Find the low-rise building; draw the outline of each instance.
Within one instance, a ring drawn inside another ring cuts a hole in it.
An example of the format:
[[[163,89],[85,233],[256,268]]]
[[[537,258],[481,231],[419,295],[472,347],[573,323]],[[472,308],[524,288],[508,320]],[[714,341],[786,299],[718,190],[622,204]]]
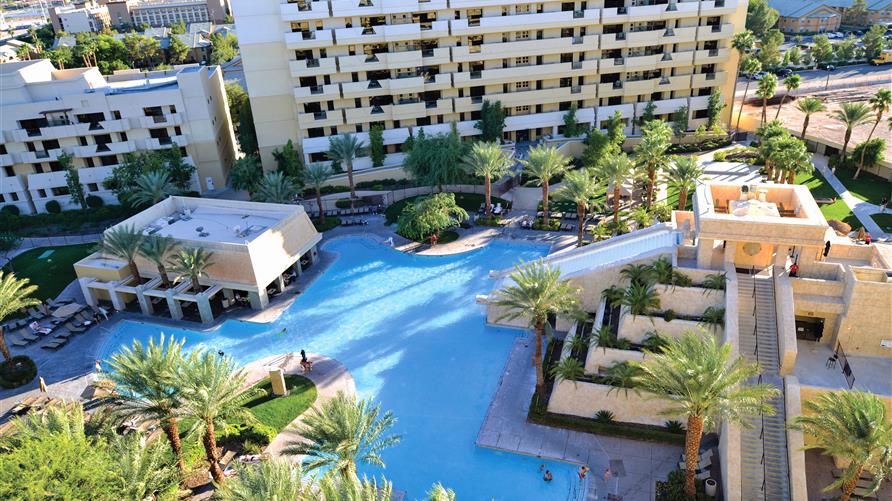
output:
[[[207,323],[224,310],[244,302],[256,309],[265,308],[269,302],[269,294],[283,292],[287,280],[301,274],[304,268],[314,262],[321,238],[302,206],[186,197],[170,197],[109,229],[105,233],[121,228],[132,228],[146,237],[161,236],[174,238],[179,248],[200,248],[210,253],[210,264],[199,280],[202,291],[193,290],[189,277],[178,277],[174,272],[170,273],[171,286],[165,286],[156,265],[140,256],[135,259],[140,277],[134,277],[127,263],[116,257],[96,252],[73,265],[87,303],[95,305],[102,301],[110,302],[115,309],[122,310],[131,307],[149,315],[166,313],[176,320],[190,315],[190,308],[197,310],[197,317]]]
[[[843,14],[836,7],[835,0],[770,0],[768,4],[779,12],[778,27],[782,32],[795,34],[802,33],[817,33],[832,32],[838,30],[842,21]]]
[[[186,23],[205,22],[223,23],[230,13],[229,0],[142,0],[130,6],[130,13],[133,24],[138,25],[147,24],[151,26],[168,26],[180,22]]]
[[[84,2],[51,8],[49,13],[51,22],[56,33],[63,32],[69,33],[100,32],[105,28],[111,26],[111,20],[107,7],[92,0],[88,0]]]
[[[118,203],[115,195],[103,186],[103,182],[128,153],[140,150],[160,150],[178,146],[186,162],[196,166],[193,189],[200,192],[213,191],[225,187],[230,167],[235,158],[235,141],[220,67],[184,66],[165,71],[145,72],[129,70],[105,77],[96,68],[56,69],[48,59],[0,64],[0,92],[4,96],[0,121],[2,140],[0,147],[0,205],[15,205],[23,213],[44,212],[48,201],[55,200],[64,208],[76,208],[69,195],[66,173],[58,160],[62,153],[70,154],[87,195],[97,195],[107,203]]]

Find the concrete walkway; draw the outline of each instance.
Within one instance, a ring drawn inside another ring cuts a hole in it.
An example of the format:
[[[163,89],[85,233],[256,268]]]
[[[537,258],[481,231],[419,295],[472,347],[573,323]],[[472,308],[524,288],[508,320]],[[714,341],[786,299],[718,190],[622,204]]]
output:
[[[653,499],[656,480],[663,480],[675,467],[683,447],[599,435],[543,426],[528,422],[526,418],[529,404],[535,388],[535,374],[530,362],[535,344],[529,335],[516,340],[505,366],[505,370],[477,437],[476,445],[549,459],[587,465],[592,470],[587,480],[587,495],[577,497],[585,500],[606,499],[608,494],[619,494],[624,501],[649,501]],[[609,467],[612,473],[608,482],[604,482],[604,472]]]
[[[874,241],[883,241],[888,242],[892,241],[892,234],[884,232],[870,215],[881,213],[879,205],[862,200],[853,195],[837,177],[831,171],[829,167],[829,158],[825,156],[814,155],[812,159],[814,165],[821,174],[851,209],[864,227],[871,235]]]

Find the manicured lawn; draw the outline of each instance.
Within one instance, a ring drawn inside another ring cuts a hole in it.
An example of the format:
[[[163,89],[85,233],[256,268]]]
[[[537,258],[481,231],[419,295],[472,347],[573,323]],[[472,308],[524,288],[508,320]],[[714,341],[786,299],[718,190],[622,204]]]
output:
[[[320,224],[319,218],[313,218],[311,219],[318,232],[324,232],[334,228],[341,224],[341,221],[339,217],[331,216],[327,216],[325,220],[324,224]]]
[[[556,195],[554,190],[550,190],[549,195],[549,207],[550,211],[565,212],[575,213],[577,209],[577,202],[562,200]],[[606,185],[600,187],[594,201],[601,206],[601,211],[605,210],[605,206],[607,202],[607,188]],[[536,210],[542,211],[542,202],[540,201]]]
[[[4,268],[8,271],[12,270],[17,276],[30,279],[31,284],[38,285],[38,291],[34,296],[40,300],[54,299],[76,276],[73,268],[73,264],[91,253],[95,247],[94,243],[52,247],[43,247],[28,250],[17,256]]]
[[[878,225],[882,228],[884,232],[892,233],[892,214],[886,213],[881,214],[875,214],[871,216]]]
[[[484,195],[480,194],[455,193],[456,203],[470,214],[475,214],[480,206],[484,201]],[[396,223],[399,216],[405,206],[413,202],[418,198],[426,195],[422,195],[414,197],[410,197],[400,201],[396,202],[388,207],[385,212],[386,224],[392,224]],[[504,206],[508,201],[497,197],[492,197],[490,201],[494,204],[500,203]]]
[[[853,169],[840,168],[835,173],[837,177],[855,197],[878,205],[883,197],[889,197],[892,193],[892,182],[869,173],[863,172],[860,174],[858,179],[852,179],[855,172]]]
[[[832,204],[826,205],[819,205],[820,209],[826,220],[839,220],[844,222],[849,225],[854,229],[860,228],[862,226],[860,222],[845,202],[839,196],[829,183],[826,182],[819,172],[816,170],[810,174],[798,174],[795,178],[795,183],[807,186],[815,198],[831,198],[836,197],[837,201]]]
[[[296,375],[284,375],[285,382],[290,394],[284,397],[277,397],[272,394],[270,379],[265,379],[255,386],[267,391],[267,395],[255,399],[245,404],[245,405],[260,422],[271,427],[276,430],[281,431],[298,416],[308,409],[316,399],[317,395],[316,388],[312,381],[302,376]]]

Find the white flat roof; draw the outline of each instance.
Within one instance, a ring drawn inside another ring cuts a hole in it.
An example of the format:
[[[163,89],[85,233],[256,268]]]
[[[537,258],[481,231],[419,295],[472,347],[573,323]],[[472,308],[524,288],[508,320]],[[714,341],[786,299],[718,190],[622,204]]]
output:
[[[231,209],[219,207],[200,206],[192,209],[185,209],[156,219],[142,228],[143,234],[166,236],[181,240],[217,242],[237,244],[246,244],[273,226],[287,215],[283,213],[271,212],[258,213],[236,206]]]

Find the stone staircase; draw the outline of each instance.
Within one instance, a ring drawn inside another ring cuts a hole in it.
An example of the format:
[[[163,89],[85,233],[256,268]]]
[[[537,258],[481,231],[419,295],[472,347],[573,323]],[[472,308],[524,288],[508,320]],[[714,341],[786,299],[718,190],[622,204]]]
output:
[[[790,493],[783,385],[783,379],[779,373],[780,364],[778,348],[774,285],[772,278],[768,274],[751,275],[738,273],[739,329],[739,353],[749,361],[759,363],[762,372],[756,381],[775,386],[783,393],[771,402],[775,415],[755,416],[748,419],[748,427],[741,428],[741,492],[743,501],[790,500]]]

